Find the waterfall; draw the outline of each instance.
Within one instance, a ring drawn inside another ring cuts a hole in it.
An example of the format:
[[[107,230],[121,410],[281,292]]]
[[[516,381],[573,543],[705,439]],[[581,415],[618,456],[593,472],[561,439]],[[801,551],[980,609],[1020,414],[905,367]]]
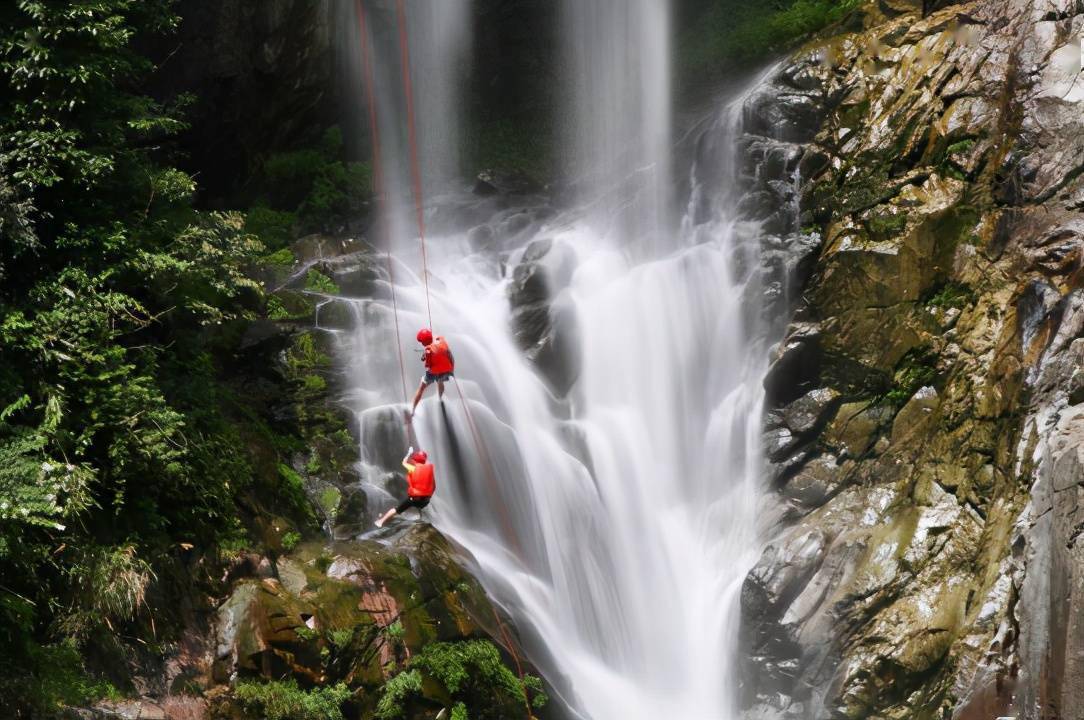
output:
[[[417,437],[438,468],[438,490],[428,514],[433,525],[472,552],[485,588],[516,620],[532,663],[543,672],[568,713],[591,720],[736,717],[738,599],[743,578],[760,553],[754,520],[761,482],[761,382],[768,359],[757,307],[760,288],[757,227],[736,220],[734,144],[741,127],[743,96],[725,105],[705,128],[695,166],[688,169],[692,191],[683,218],[671,218],[668,12],[662,0],[567,0],[564,21],[573,65],[585,73],[574,86],[576,129],[567,154],[579,159],[578,204],[558,216],[495,204],[483,223],[429,238],[430,293],[435,330],[449,339],[456,356],[458,382],[440,404],[431,388],[414,421]],[[354,299],[355,331],[337,333],[338,353],[349,373],[347,402],[356,410],[362,438],[362,476],[373,516],[399,499],[398,456],[406,443],[387,274],[370,297]],[[394,259],[400,334],[409,340],[426,321],[426,296],[408,221],[395,224],[406,240]],[[520,332],[540,323],[555,352],[528,358]],[[516,299],[529,295],[544,320],[526,324]],[[523,288],[534,272],[544,277],[540,299]],[[421,371],[416,354],[407,352],[410,389]],[[477,215],[477,200],[446,197],[443,203],[470,205]],[[568,378],[562,385],[546,373],[556,365]],[[478,236],[497,238],[491,246],[479,247]]]
[[[403,2],[404,17],[399,17],[397,0],[362,0],[371,78],[366,77],[357,0],[344,1],[331,4],[332,25],[336,28],[340,85],[348,97],[364,98],[363,86],[371,79],[375,101],[376,128],[371,128],[365,101],[350,103],[350,131],[359,138],[378,134],[387,206],[382,218],[388,228],[387,239],[401,253],[417,251],[416,226],[412,212],[411,150],[409,141],[406,87],[404,80],[404,51],[409,63],[419,168],[423,197],[434,197],[460,177],[464,144],[461,121],[466,113],[461,105],[470,70],[471,0],[440,0],[436,2]]]
[[[652,249],[667,230],[670,195],[671,117],[669,3],[665,0],[562,0],[562,32],[565,48],[565,82],[573,109],[571,127],[565,128],[569,172],[581,179],[578,188],[581,200],[590,204],[589,216],[596,231],[622,240],[627,250]]]

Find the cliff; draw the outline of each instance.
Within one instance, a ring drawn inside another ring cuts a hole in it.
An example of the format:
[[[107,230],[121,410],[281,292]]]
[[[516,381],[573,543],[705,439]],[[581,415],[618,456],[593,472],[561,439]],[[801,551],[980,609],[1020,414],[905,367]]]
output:
[[[792,164],[800,183],[802,232],[819,240],[818,252],[766,382],[770,407],[765,436],[774,485],[763,518],[770,540],[742,590],[745,707],[749,718],[1082,718],[1083,668],[1072,648],[1078,645],[1084,556],[1080,548],[1084,375],[1081,255],[1084,140],[1079,42],[1084,6],[1074,1],[983,0],[930,9],[906,0],[879,0],[852,16],[837,33],[807,46],[788,59],[746,106],[747,115],[766,118],[796,150]]]

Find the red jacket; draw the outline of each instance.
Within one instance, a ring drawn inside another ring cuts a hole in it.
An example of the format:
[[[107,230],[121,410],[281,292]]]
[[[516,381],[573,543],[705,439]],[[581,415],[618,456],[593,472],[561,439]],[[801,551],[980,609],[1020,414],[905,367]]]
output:
[[[427,498],[432,496],[435,491],[435,476],[433,464],[429,463],[415,465],[413,471],[408,472],[407,476],[408,488],[408,496],[412,498]]]
[[[430,373],[434,375],[440,375],[454,372],[454,359],[446,340],[441,336],[437,336],[431,344],[425,347],[424,356],[424,360],[425,366]]]

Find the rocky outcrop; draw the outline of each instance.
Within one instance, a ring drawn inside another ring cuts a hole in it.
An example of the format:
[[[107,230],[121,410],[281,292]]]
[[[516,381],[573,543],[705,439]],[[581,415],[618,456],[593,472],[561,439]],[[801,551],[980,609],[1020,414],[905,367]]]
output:
[[[780,518],[743,590],[744,704],[750,718],[1061,718],[1084,717],[1084,670],[1072,649],[1080,644],[1084,562],[1080,552],[1084,392],[1080,391],[1084,328],[1081,263],[1084,244],[1084,91],[1079,54],[1084,8],[1076,1],[984,0],[951,3],[871,2],[844,24],[849,31],[813,43],[794,56],[748,101],[746,122],[786,129],[793,147],[783,165],[796,168],[801,227],[822,239],[804,291],[765,382],[770,409],[766,437]]]
[[[383,533],[392,541],[387,544],[373,540],[331,546],[311,545],[275,562],[273,574],[240,581],[218,611],[211,682],[227,683],[240,677],[262,677],[271,681],[293,676],[303,687],[347,682],[348,686],[379,690],[391,669],[430,642],[459,640],[474,637],[502,638],[498,614],[475,579],[462,569],[457,551],[436,531],[426,524],[412,524],[403,529]]]
[[[565,397],[576,381],[580,374],[579,323],[574,304],[562,292],[569,286],[576,262],[573,248],[562,242],[545,238],[532,241],[526,248],[519,262],[514,268],[507,292],[512,312],[513,333],[525,354],[558,397]]]

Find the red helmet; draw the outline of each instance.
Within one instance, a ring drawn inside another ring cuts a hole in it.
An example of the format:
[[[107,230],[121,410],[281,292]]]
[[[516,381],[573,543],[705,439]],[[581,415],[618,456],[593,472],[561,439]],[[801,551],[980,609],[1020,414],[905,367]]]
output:
[[[428,458],[427,453],[423,450],[417,450],[411,457],[412,461],[416,464],[425,464]]]
[[[417,341],[423,345],[427,345],[431,344],[433,340],[433,336],[432,331],[428,328],[423,328],[417,332]]]

